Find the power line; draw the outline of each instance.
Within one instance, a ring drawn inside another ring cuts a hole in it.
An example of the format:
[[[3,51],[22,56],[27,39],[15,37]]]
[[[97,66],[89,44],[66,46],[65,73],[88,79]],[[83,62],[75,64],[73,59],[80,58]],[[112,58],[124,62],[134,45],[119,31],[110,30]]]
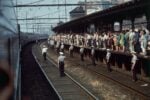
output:
[[[56,19],[68,19],[66,18],[20,18],[16,20],[42,20],[53,19],[53,20]],[[11,20],[15,20],[17,19],[13,19]]]
[[[34,2],[33,2],[25,4],[25,5],[29,5],[37,3],[44,1],[46,0],[39,0]]]
[[[48,6],[49,7],[62,6],[85,6],[87,4],[43,4],[33,5],[29,5],[24,4],[20,5],[16,5],[13,7],[44,7]],[[95,3],[93,4],[91,5],[115,5],[117,4],[107,3]]]
[[[35,24],[33,25],[38,24],[58,24],[56,23],[26,23],[30,25]],[[22,25],[27,24],[25,23],[18,23]]]

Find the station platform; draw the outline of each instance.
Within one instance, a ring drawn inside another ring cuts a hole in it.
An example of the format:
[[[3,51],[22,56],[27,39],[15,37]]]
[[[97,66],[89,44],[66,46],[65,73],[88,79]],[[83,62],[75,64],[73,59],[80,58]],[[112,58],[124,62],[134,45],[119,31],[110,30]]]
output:
[[[81,84],[94,94],[99,98],[101,99],[114,100],[114,98],[117,100],[123,99],[121,100],[134,99],[145,100],[149,100],[150,98],[150,87],[149,82],[141,81],[143,80],[138,80],[137,82],[133,82],[131,76],[121,73],[115,70],[111,71],[113,72],[108,72],[105,64],[97,63],[97,65],[95,66],[93,66],[90,60],[91,59],[85,59],[84,63],[80,61],[80,57],[78,54],[74,54],[74,56],[73,58],[69,57],[69,55],[67,51],[65,51],[66,60],[65,61],[65,71]],[[57,64],[57,59],[58,55],[54,49],[49,48],[48,53],[48,59],[54,63]],[[42,48],[42,43],[41,46]]]

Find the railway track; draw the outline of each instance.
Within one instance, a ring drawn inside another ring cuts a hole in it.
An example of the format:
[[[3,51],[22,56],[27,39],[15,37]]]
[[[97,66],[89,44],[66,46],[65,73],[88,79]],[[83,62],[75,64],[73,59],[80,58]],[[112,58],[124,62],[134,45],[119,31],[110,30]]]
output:
[[[94,70],[94,68],[88,67],[86,65],[86,69],[91,72],[98,75],[98,76],[103,77],[108,80],[112,81],[116,83],[120,86],[126,89],[135,93],[141,97],[142,99],[143,100],[150,100],[150,96],[145,94],[144,93],[137,90],[125,84],[120,82],[117,80],[110,77],[99,72],[97,71],[99,70]],[[68,56],[70,55],[68,54],[67,54]],[[77,60],[77,62],[78,62],[78,61]],[[85,66],[84,65],[84,67],[85,67]]]
[[[120,86],[126,89],[135,93],[140,96],[141,99],[142,97],[142,100],[150,100],[150,96],[145,94],[144,93],[137,90],[123,83],[119,82],[119,81],[108,76],[101,73],[97,70],[95,69],[94,71],[94,68],[90,67],[87,66],[89,65],[85,65],[84,67],[83,65],[84,69],[86,66],[86,71],[87,70],[93,73],[93,74],[97,74],[97,75],[106,79],[109,81],[113,81],[114,82]],[[68,57],[69,55],[66,51],[67,55]],[[80,61],[75,61],[78,62]]]
[[[142,99],[143,100],[150,100],[150,96],[146,95],[145,94],[130,87],[129,86],[122,83],[114,79],[109,77],[94,70],[92,68],[86,67],[86,69],[87,69],[93,73],[103,77],[107,79],[108,80],[113,81],[119,85],[120,86],[124,88],[129,90],[130,91],[134,92],[139,95]]]
[[[22,75],[21,80],[21,99],[24,100],[59,100],[58,96],[57,95],[53,89],[50,85],[45,77],[42,72],[35,60],[32,54],[32,49],[31,51],[33,44],[28,44],[30,45],[25,46],[22,51],[21,56],[21,77]]]
[[[106,79],[109,81],[115,82],[118,86],[123,87],[123,88],[128,90],[132,92],[134,95],[134,93],[138,95],[139,98],[140,96],[140,100],[149,100],[150,98],[149,94],[148,93],[149,93],[148,90],[146,94],[146,91],[145,93],[140,91],[140,90],[137,86],[137,89],[133,88],[134,87],[127,85],[129,84],[125,84],[121,82],[106,75],[102,73],[98,72],[98,70],[94,70],[94,68],[92,67],[87,67],[86,65],[86,69],[95,74],[97,74],[97,75]],[[66,51],[66,55],[69,57],[68,51],[67,53]],[[81,62],[77,60],[75,61],[74,59],[74,62]],[[78,57],[77,54],[76,56]]]
[[[69,74],[65,73],[66,75],[65,79],[66,78],[67,78],[72,81],[72,82],[76,88],[79,88],[80,93],[81,93],[84,98],[84,99],[87,98],[86,100],[100,100],[98,98],[89,91],[83,86],[71,77]],[[59,89],[58,91],[56,87],[55,89],[55,84],[59,84],[56,82],[54,82],[54,80],[59,80],[60,78],[55,77],[55,78],[53,81],[53,78],[49,76],[53,76],[51,75],[53,74],[49,75],[50,72],[48,71],[47,73],[46,70],[49,70],[47,68],[45,69],[42,64],[39,63],[39,65],[42,71],[47,78],[47,80],[49,80],[49,83],[53,85],[53,89],[54,87],[56,92],[57,90],[57,93],[61,99],[62,100],[63,100],[64,95],[61,95],[64,93],[59,93]],[[56,76],[58,73],[58,69],[57,64],[47,57],[48,62],[46,62],[47,64],[50,63],[52,64],[48,66],[52,66],[50,67],[54,66],[53,69],[48,68],[51,70],[54,70],[51,72],[54,72]],[[34,57],[35,57],[37,62],[41,62],[37,60],[39,60],[39,57],[36,56],[36,53],[33,53]],[[72,96],[72,98],[66,100],[77,100],[75,98],[77,97]],[[74,94],[74,92],[70,92],[69,95],[72,94]],[[68,96],[66,94],[65,92],[65,96]],[[50,82],[52,81],[55,83]],[[63,88],[65,86],[64,84]],[[38,50],[40,49],[35,49]],[[78,99],[81,100],[83,99]],[[50,80],[48,79],[50,78]],[[76,94],[78,94],[77,92]],[[67,81],[66,82],[67,84]],[[57,88],[57,85],[56,86]]]

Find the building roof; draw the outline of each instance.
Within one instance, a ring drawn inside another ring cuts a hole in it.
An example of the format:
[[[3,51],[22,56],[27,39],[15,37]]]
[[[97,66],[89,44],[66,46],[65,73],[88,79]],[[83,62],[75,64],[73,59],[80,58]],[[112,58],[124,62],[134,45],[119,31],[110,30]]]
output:
[[[77,13],[85,13],[85,11],[83,7],[82,6],[78,6],[80,7],[77,7],[71,11],[70,10],[70,14]]]
[[[104,20],[109,21],[116,21],[120,19],[126,19],[128,17],[132,17],[132,16],[144,14],[146,7],[150,6],[150,0],[139,0],[134,2],[132,1],[128,2],[106,9],[105,10],[90,14],[91,15],[84,16],[77,19],[72,20],[59,26],[57,26],[52,30],[55,31],[62,31],[66,29],[69,29],[81,26],[85,26],[87,24],[95,22],[106,21]],[[78,27],[77,29],[79,29]]]

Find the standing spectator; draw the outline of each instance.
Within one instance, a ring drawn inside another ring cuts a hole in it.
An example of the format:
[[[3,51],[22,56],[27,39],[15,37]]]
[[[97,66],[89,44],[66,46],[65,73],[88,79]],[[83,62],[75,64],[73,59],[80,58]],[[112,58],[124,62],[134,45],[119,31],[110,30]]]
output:
[[[53,50],[54,47],[54,40],[52,39],[50,39],[50,45]]]
[[[134,46],[135,40],[135,33],[131,30],[130,29],[129,36],[129,48],[130,52],[135,52]]]
[[[114,43],[113,39],[114,37],[112,33],[111,32],[109,40],[110,48],[112,51],[114,48]]]
[[[48,48],[44,45],[43,44],[42,53],[43,57],[46,62],[46,56],[47,50]]]
[[[135,31],[135,45],[134,43],[135,52],[140,53],[141,49],[140,46],[139,37],[140,39],[140,34],[138,30],[139,29],[135,29],[134,33]]]
[[[110,49],[107,49],[106,58],[106,62],[108,71],[111,72],[112,71],[110,62],[111,52],[110,54]]]
[[[145,33],[146,32],[142,30],[140,33],[141,37],[140,36],[140,41],[142,52],[141,54],[146,55],[146,53],[147,41]]]
[[[59,52],[60,42],[58,41],[57,40],[56,47],[56,51],[58,55]]]
[[[60,47],[60,51],[63,52],[64,52],[64,43],[62,42]]]
[[[84,61],[84,50],[83,46],[80,46],[80,51],[81,61]]]
[[[91,44],[91,37],[88,33],[87,35],[87,44],[90,48]]]
[[[101,37],[101,42],[103,50],[104,49],[106,48],[105,41],[104,32]]]
[[[65,76],[64,69],[64,64],[65,66],[64,59],[67,57],[65,57],[63,52],[58,53],[61,55],[58,57],[58,65],[60,74],[60,78],[61,77]]]
[[[125,35],[125,52],[128,52],[129,50],[129,30],[126,30]]]
[[[69,51],[70,57],[73,57],[73,51],[74,47],[72,43],[70,47],[69,46]]]
[[[95,67],[96,66],[95,59],[95,50],[93,45],[91,48],[91,57],[92,63]]]
[[[138,58],[137,60],[136,52],[132,51],[132,53],[131,51],[132,55],[131,64],[132,64],[131,68],[133,81],[137,81],[137,75],[136,77],[137,71],[136,65]]]
[[[121,32],[120,35],[120,48],[123,53],[125,50],[125,32]]]
[[[116,46],[118,52],[120,49],[120,36],[119,32],[115,32],[117,33],[117,38],[116,36],[117,40],[116,43],[117,41],[117,48]]]

